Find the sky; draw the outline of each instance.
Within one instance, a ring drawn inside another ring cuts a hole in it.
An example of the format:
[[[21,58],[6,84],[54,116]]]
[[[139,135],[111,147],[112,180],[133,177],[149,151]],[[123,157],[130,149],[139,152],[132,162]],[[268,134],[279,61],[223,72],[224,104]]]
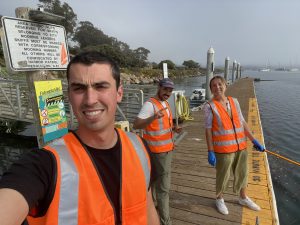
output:
[[[294,0],[108,0],[60,0],[69,4],[77,15],[79,21],[90,21],[96,27],[108,35],[128,44],[132,50],[142,46],[151,52],[148,57],[149,61],[158,63],[163,60],[171,60],[179,66],[186,60],[193,60],[206,67],[207,51],[211,46],[215,52],[214,58],[217,66],[223,65],[226,57],[230,58],[231,63],[235,60],[243,66],[250,65],[280,67],[284,66],[293,67],[300,66],[300,0]],[[23,6],[36,8],[39,0],[0,0],[0,15],[15,17],[15,8]]]

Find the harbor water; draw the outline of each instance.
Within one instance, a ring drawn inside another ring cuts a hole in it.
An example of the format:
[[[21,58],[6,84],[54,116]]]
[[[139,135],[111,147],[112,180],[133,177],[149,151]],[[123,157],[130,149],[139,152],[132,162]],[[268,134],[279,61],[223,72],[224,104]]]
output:
[[[296,161],[300,162],[300,151],[299,147],[300,143],[300,104],[299,100],[300,94],[300,73],[277,71],[272,72],[243,71],[242,76],[260,78],[260,81],[254,83],[256,94],[258,101],[266,147],[269,150]],[[300,225],[300,167],[289,163],[272,155],[268,155],[272,178],[277,204],[280,222],[281,225]],[[25,152],[37,147],[35,137],[23,137],[11,135],[6,135],[0,134],[0,178],[4,171],[9,168],[10,163],[16,160]],[[199,77],[190,77],[175,80],[175,90],[184,90],[187,97],[191,95],[192,91],[196,88],[200,88],[206,80],[205,76]],[[22,130],[22,125],[18,125],[17,129]],[[34,126],[25,126],[30,129],[34,129]]]

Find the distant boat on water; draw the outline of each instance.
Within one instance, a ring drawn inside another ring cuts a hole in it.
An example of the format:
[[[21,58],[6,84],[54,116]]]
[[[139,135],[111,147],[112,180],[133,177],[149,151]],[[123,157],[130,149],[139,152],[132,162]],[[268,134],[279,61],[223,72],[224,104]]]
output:
[[[265,67],[259,69],[260,72],[270,72],[271,71],[270,66],[269,59],[268,61],[265,65]]]
[[[272,70],[269,68],[262,68],[258,70],[261,72],[270,72]]]
[[[296,72],[300,70],[297,68],[292,68],[288,70],[291,72]]]
[[[275,71],[284,71],[288,70],[284,67],[278,67],[280,68],[276,68]]]

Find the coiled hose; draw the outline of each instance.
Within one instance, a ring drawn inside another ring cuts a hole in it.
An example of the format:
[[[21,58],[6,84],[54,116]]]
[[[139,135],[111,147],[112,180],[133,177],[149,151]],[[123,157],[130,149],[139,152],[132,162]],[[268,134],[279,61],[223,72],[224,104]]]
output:
[[[181,95],[182,94],[177,94],[176,99],[176,111],[178,118],[182,119],[183,120],[193,120],[194,118],[190,116],[190,112],[189,105],[185,96]]]

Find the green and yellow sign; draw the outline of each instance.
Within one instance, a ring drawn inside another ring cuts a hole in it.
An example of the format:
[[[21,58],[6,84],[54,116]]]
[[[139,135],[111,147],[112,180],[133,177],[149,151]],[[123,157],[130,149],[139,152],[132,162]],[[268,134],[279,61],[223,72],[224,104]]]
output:
[[[50,81],[35,81],[34,84],[36,92],[38,106],[39,110],[40,120],[42,131],[43,139],[45,143],[60,137],[67,133],[68,131],[67,121],[63,94],[62,85],[60,80],[52,80]]]

